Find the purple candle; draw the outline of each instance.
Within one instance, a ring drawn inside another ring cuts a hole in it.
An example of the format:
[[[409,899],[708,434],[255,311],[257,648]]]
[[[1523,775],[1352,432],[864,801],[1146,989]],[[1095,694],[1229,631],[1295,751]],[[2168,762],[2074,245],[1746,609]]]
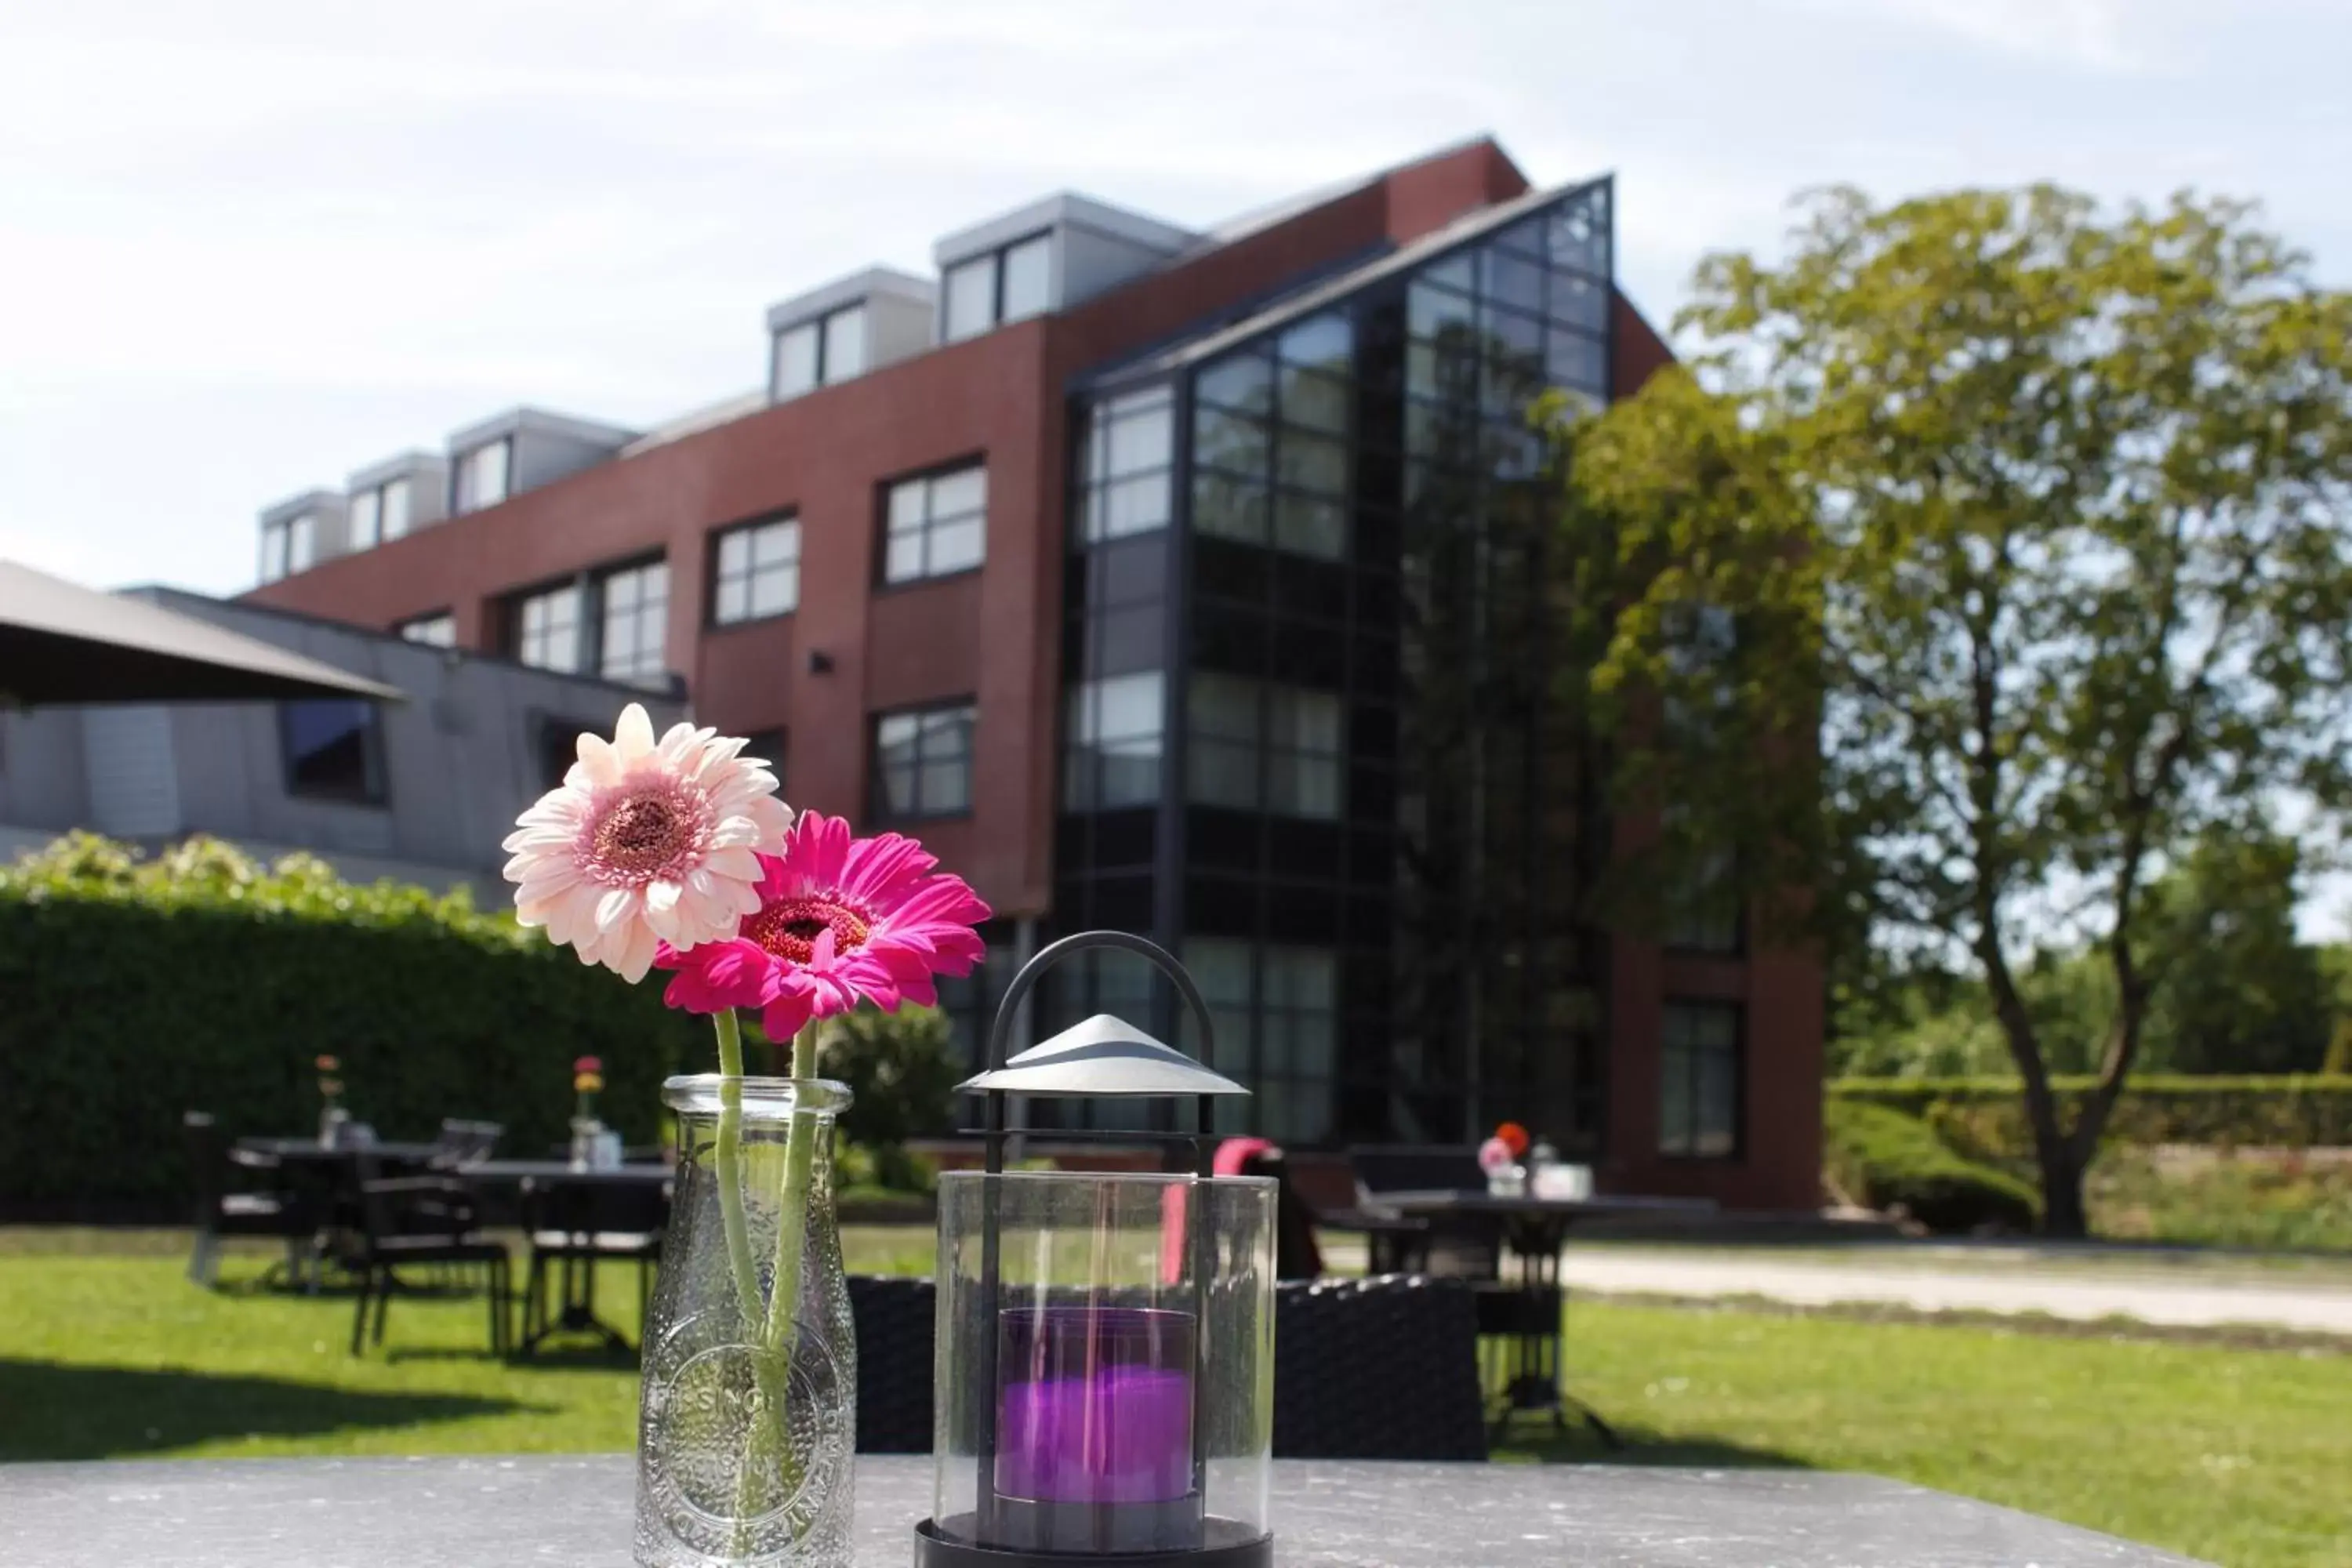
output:
[[[1192,1318],[1176,1311],[1112,1307],[1054,1307],[1003,1314],[995,1487],[1001,1496],[1056,1503],[1146,1503],[1181,1500],[1192,1490]]]

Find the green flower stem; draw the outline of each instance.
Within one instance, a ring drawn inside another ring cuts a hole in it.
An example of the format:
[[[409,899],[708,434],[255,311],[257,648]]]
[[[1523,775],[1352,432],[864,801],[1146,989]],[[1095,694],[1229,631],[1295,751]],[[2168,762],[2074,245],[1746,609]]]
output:
[[[763,1322],[764,1311],[746,1222],[740,1171],[743,1065],[740,1028],[733,1009],[722,1009],[712,1016],[718,1043],[720,1108],[715,1153],[721,1221],[733,1279],[745,1328],[749,1331]]]
[[[817,1130],[814,1115],[795,1108],[788,1124],[781,1210],[772,1272],[773,1282],[763,1342],[770,1352],[785,1351],[796,1317],[807,1230],[803,1215],[813,1174]],[[816,1076],[817,1026],[814,1019],[798,1031],[793,1043],[791,1074],[796,1087],[813,1080]]]

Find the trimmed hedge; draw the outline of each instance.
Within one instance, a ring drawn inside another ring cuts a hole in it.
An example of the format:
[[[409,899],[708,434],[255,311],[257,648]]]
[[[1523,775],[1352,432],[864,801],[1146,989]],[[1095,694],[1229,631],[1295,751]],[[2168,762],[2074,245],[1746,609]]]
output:
[[[567,1138],[573,1058],[601,1056],[606,1082],[597,1110],[631,1142],[653,1142],[665,1121],[657,1086],[679,1063],[707,1064],[712,1046],[703,1021],[664,1008],[657,984],[628,984],[499,916],[391,882],[354,887],[313,857],[291,856],[267,871],[217,841],[193,840],[150,862],[104,840],[79,834],[0,873],[0,1202],[20,1215],[179,1215],[190,1192],[179,1131],[183,1110],[211,1110],[226,1134],[299,1134],[317,1127],[316,1055],[337,1054],[348,1108],[386,1138],[430,1138],[444,1117],[482,1118],[506,1124],[505,1152],[536,1157]]]
[[[2227,1147],[2248,1146],[2319,1147],[2352,1145],[2352,1076],[2292,1075],[2252,1077],[2147,1075],[2130,1079],[2105,1133],[2112,1142],[2137,1145],[2174,1143]],[[1826,1085],[1830,1101],[1877,1105],[1922,1120],[1957,1148],[1979,1158],[2030,1164],[2034,1153],[2017,1079],[2003,1078],[1959,1079],[1838,1079]],[[2075,1101],[2094,1086],[2088,1078],[2063,1077],[2053,1081],[2070,1121]]]
[[[1925,1121],[1893,1110],[1855,1100],[1830,1101],[1824,1118],[1824,1164],[1827,1176],[1849,1196],[1878,1211],[1903,1209],[1918,1223],[1937,1233],[1967,1233],[1991,1226],[2021,1231],[2033,1229],[2040,1214],[2036,1193],[2011,1175],[1963,1158],[1943,1142]]]

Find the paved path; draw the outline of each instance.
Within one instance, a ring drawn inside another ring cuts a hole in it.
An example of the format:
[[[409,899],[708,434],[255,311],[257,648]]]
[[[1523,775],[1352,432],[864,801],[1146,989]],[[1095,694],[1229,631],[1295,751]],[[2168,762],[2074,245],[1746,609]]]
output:
[[[1965,1257],[1927,1264],[1912,1258],[1893,1266],[1866,1262],[1778,1260],[1767,1252],[1713,1250],[1680,1252],[1572,1246],[1565,1255],[1565,1278],[1571,1288],[1593,1293],[1650,1293],[1696,1297],[1755,1296],[1799,1305],[1867,1302],[1932,1310],[2037,1312],[2074,1321],[2123,1316],[2153,1324],[2189,1326],[2255,1324],[2352,1336],[2352,1288],[2326,1284],[2168,1279],[2105,1269],[2096,1274],[2059,1275],[1969,1265]]]

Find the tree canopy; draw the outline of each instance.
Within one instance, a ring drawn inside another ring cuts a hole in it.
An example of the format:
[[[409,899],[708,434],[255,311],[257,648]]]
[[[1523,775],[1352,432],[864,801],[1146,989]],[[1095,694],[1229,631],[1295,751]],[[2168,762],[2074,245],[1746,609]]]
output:
[[[2178,959],[2161,882],[2198,839],[2247,830],[2288,801],[2318,833],[2352,802],[2352,298],[2315,285],[2305,260],[2237,201],[2191,197],[2105,214],[2089,197],[2041,184],[2019,191],[1960,191],[1879,206],[1852,189],[1813,196],[1780,261],[1725,254],[1704,262],[1678,325],[1707,352],[1562,437],[1570,454],[1564,531],[1589,616],[1586,693],[1612,742],[1621,805],[1672,807],[1664,856],[1735,844],[1740,879],[1788,915],[1975,971],[2025,1088],[2053,1230],[2080,1231],[2080,1178],[2145,1038],[2150,999]],[[2095,944],[2113,993],[2094,1062],[2103,1088],[2062,1126],[2020,967],[2032,952],[2066,942]]]

